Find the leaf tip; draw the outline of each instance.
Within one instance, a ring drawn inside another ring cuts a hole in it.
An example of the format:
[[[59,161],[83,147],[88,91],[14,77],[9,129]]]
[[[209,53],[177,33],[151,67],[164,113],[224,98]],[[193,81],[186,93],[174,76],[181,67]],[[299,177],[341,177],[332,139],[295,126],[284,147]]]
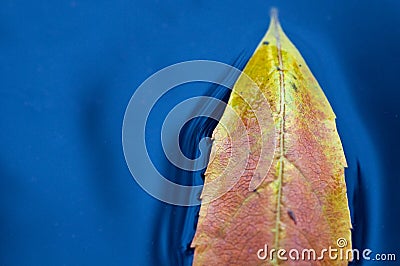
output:
[[[263,45],[273,44],[274,45],[276,41],[276,37],[277,33],[282,31],[278,17],[278,9],[274,7],[272,7],[270,11],[270,21],[268,29],[258,46],[257,48],[261,47]]]
[[[273,7],[272,7],[270,11],[270,27],[280,27],[279,17],[279,13],[277,8]]]
[[[271,22],[274,21],[278,21],[278,9],[276,7],[272,7],[270,11]]]

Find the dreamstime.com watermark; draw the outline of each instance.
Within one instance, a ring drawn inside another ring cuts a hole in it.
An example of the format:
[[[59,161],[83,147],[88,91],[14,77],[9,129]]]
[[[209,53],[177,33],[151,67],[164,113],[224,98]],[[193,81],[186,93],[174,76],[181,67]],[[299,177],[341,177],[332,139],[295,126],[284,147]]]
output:
[[[270,248],[267,244],[262,248],[257,251],[257,257],[261,260],[267,260],[274,261],[272,260],[289,261],[322,261],[326,260],[341,261],[356,261],[360,260],[385,261],[396,261],[396,254],[392,253],[375,253],[370,249],[363,249],[363,250],[347,248],[348,244],[347,240],[344,238],[339,238],[335,247],[331,246],[324,248],[319,251],[311,248],[307,249],[293,249],[287,250],[283,248],[279,249]]]

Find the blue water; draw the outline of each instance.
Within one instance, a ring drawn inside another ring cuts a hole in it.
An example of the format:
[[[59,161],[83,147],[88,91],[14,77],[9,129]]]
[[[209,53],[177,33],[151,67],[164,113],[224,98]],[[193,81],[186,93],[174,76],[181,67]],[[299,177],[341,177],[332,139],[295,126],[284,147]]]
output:
[[[258,43],[268,26],[270,6],[278,7],[282,24],[288,35],[302,53],[327,96],[335,112],[349,166],[346,172],[354,231],[354,245],[360,248],[368,247],[375,252],[396,253],[399,261],[400,176],[398,171],[400,119],[398,78],[400,26],[400,5],[398,1],[257,1],[217,1],[78,1],[20,1],[2,0],[0,7],[0,124],[0,265],[190,265],[192,251],[188,247],[195,228],[197,208],[174,207],[158,201],[142,190],[134,181],[126,165],[122,150],[121,133],[124,111],[135,89],[150,75],[168,65],[186,60],[201,59],[215,60],[241,67]],[[189,183],[201,182],[201,171],[190,175],[172,167],[167,161],[159,144],[159,127],[167,110],[177,99],[208,94],[223,98],[230,92],[206,83],[179,87],[160,103],[158,114],[151,118],[152,127],[146,132],[150,154],[158,169],[170,178]],[[184,153],[196,157],[194,140],[210,133],[214,124],[209,121],[195,120],[186,129],[187,137],[182,137]]]

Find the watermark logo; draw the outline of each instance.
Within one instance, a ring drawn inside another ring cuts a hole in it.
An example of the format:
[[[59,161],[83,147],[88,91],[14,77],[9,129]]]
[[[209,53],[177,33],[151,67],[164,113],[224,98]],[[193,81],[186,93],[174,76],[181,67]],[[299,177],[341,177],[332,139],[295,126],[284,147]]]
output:
[[[268,260],[273,261],[277,260],[284,261],[326,261],[330,260],[335,261],[371,260],[374,261],[395,261],[397,256],[393,253],[375,253],[370,249],[361,250],[348,248],[348,241],[344,238],[338,238],[336,242],[336,246],[329,246],[320,250],[317,250],[312,248],[298,249],[294,248],[289,250],[282,248],[279,249],[271,248],[267,244],[262,248],[257,251],[257,257],[261,260]]]
[[[337,245],[339,248],[343,248],[347,246],[348,244],[347,240],[344,238],[338,238],[337,241]]]
[[[136,182],[148,193],[159,200],[171,204],[183,206],[192,206],[201,204],[198,196],[203,189],[203,185],[193,186],[186,186],[172,182],[161,174],[152,162],[147,149],[145,135],[147,121],[150,113],[157,101],[170,90],[182,84],[193,82],[206,82],[223,86],[231,90],[236,82],[240,82],[251,93],[257,96],[257,103],[249,102],[242,98],[253,113],[260,129],[259,136],[255,136],[252,131],[252,138],[257,137],[261,144],[258,151],[259,157],[250,183],[249,190],[253,190],[261,183],[269,168],[263,167],[257,167],[257,165],[271,165],[273,157],[274,142],[276,138],[269,136],[262,130],[273,125],[273,119],[267,100],[255,82],[248,76],[238,69],[229,65],[215,61],[199,60],[180,63],[165,68],[152,75],[138,87],[130,100],[125,113],[122,131],[122,141],[125,158],[129,169]],[[207,143],[211,142],[205,138],[201,140],[199,144],[201,155],[195,159],[188,158],[183,154],[179,145],[179,132],[186,123],[195,117],[207,117],[218,120],[222,113],[227,114],[237,122],[235,130],[246,132],[247,128],[237,111],[218,99],[199,95],[185,100],[174,106],[166,117],[162,126],[160,138],[165,156],[174,166],[187,171],[196,171],[204,169],[208,164],[208,156]],[[234,169],[240,169],[244,172],[251,152],[249,134],[240,135],[241,141],[231,141],[230,157],[237,160],[230,160],[221,176],[230,174],[234,165],[241,164]],[[229,184],[211,198],[202,199],[203,203],[220,197],[238,182],[242,173],[236,171],[232,176],[238,177],[232,179]],[[213,186],[221,180],[217,178],[207,185]],[[194,109],[199,106],[208,106],[199,110]],[[228,130],[227,134],[231,138],[234,134]],[[226,130],[232,126],[222,125]],[[242,156],[239,161],[237,156]],[[242,143],[236,146],[235,143]]]

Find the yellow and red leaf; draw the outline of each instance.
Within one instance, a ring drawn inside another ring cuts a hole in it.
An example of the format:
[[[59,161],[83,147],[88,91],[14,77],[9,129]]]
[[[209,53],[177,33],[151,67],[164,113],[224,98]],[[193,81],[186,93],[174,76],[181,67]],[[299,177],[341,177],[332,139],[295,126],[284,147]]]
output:
[[[344,174],[346,162],[341,142],[336,128],[335,115],[321,88],[299,52],[286,36],[282,29],[275,13],[273,12],[269,29],[247,64],[243,72],[255,82],[260,91],[249,90],[249,83],[240,77],[234,86],[228,105],[230,109],[235,111],[238,116],[232,116],[229,112],[225,112],[213,133],[213,144],[209,163],[205,175],[205,184],[202,194],[202,203],[195,237],[191,245],[195,248],[194,265],[292,265],[294,261],[280,259],[276,256],[265,261],[258,259],[257,252],[267,245],[269,249],[299,250],[312,249],[316,251],[316,257],[320,256],[323,249],[337,248],[337,239],[344,239],[348,244],[342,248],[344,255],[351,247],[351,226]],[[326,254],[323,258],[312,261],[312,265],[346,265],[352,256],[333,259]],[[260,144],[260,135],[269,136],[268,143]],[[268,157],[272,163],[262,161]],[[311,261],[303,261],[304,265],[309,265]],[[220,196],[219,191],[228,191]],[[252,185],[255,177],[259,181]],[[273,149],[268,149],[268,145],[273,145]],[[270,108],[270,112],[265,112],[266,108]],[[264,173],[262,177],[255,174]]]

